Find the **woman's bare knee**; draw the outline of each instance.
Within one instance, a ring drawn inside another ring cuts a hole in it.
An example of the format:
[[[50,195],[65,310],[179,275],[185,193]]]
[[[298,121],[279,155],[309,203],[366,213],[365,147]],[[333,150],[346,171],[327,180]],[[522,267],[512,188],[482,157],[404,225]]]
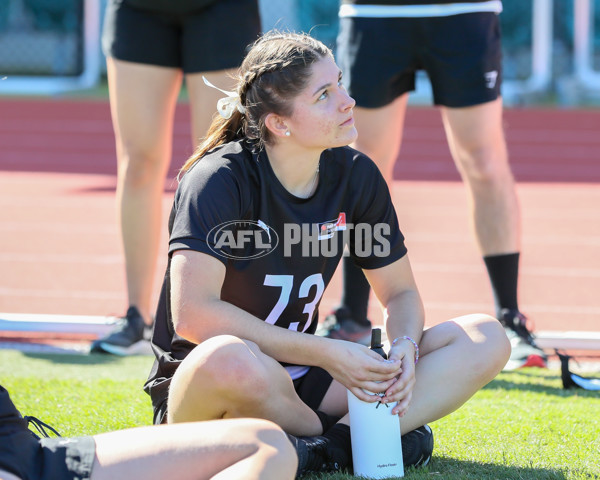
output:
[[[484,377],[489,381],[499,373],[506,364],[510,355],[511,347],[503,327],[497,319],[485,314],[473,314],[461,318],[467,343],[471,345],[469,349],[474,361],[469,362],[476,371],[476,372]]]
[[[234,336],[222,335],[210,339],[197,346],[179,366],[173,377],[169,394],[168,415],[169,423],[186,421],[203,420],[214,418],[222,418],[232,406],[241,401],[250,403],[263,401],[264,392],[268,389],[268,379],[259,361],[246,342]]]

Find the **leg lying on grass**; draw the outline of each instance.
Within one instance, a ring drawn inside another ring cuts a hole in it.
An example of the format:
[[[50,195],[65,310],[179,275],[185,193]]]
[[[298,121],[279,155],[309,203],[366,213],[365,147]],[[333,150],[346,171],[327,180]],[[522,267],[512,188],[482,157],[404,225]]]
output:
[[[228,479],[232,478],[280,480],[293,478],[297,467],[297,458],[293,446],[279,427],[268,421],[256,419],[238,419],[143,427],[101,434],[91,437],[69,438],[39,438],[28,429],[28,420],[18,412],[5,389],[0,386],[0,479],[41,478],[44,472],[53,472],[52,478],[58,480],[85,479],[96,480],[128,478],[162,479],[174,476],[179,479]]]

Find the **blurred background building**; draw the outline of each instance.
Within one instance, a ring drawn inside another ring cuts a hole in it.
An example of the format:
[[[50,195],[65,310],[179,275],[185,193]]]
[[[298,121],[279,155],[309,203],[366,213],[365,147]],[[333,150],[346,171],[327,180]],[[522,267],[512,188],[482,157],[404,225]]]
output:
[[[504,96],[508,105],[546,104],[569,106],[600,105],[600,0],[503,0],[504,10],[500,17],[503,31],[504,65]],[[100,48],[100,33],[106,0],[0,0],[0,80],[0,95],[54,94],[97,88],[104,83],[105,63]],[[334,48],[338,24],[337,20],[338,0],[260,0],[264,30],[275,28],[309,32]],[[411,102],[416,103],[430,103],[429,84],[423,75]],[[224,31],[223,41],[228,41]]]

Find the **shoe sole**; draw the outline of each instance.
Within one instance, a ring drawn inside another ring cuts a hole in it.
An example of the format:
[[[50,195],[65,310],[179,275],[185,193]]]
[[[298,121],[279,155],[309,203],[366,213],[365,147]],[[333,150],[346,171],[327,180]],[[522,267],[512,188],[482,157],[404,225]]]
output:
[[[99,347],[106,352],[114,355],[121,356],[148,355],[152,355],[153,353],[150,342],[146,340],[141,340],[127,347],[123,347],[108,343],[104,342],[99,342]]]

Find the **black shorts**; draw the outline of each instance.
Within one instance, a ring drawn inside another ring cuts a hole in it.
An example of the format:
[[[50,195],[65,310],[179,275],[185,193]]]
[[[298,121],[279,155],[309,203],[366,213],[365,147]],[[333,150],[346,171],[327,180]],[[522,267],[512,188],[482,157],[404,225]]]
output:
[[[312,409],[318,416],[323,428],[324,433],[338,422],[340,418],[336,416],[327,414],[318,409],[330,386],[333,380],[332,376],[325,370],[320,367],[311,367],[309,371],[303,376],[293,381],[296,392],[302,401]]]
[[[333,380],[332,376],[325,370],[319,367],[311,367],[307,373],[301,377],[293,381],[296,392],[302,401],[309,406],[312,410],[317,411]]]
[[[465,107],[492,101],[499,97],[502,75],[502,56],[500,22],[497,14],[488,12],[478,12],[439,17],[389,18],[341,17],[337,45],[337,61],[343,73],[344,83],[359,107],[378,108],[388,104],[401,95],[415,89],[415,75],[418,70],[426,71],[431,82],[434,104],[450,107]]]
[[[96,448],[94,439],[90,437],[68,438],[36,438],[27,427],[27,423],[21,416],[12,403],[6,390],[0,386],[0,470],[5,470],[23,479],[50,480],[86,480],[90,478],[94,461]]]
[[[181,69],[185,73],[194,73],[236,68],[240,65],[246,53],[248,45],[254,42],[260,33],[260,20],[257,0],[220,0],[189,12],[178,11],[171,13],[141,8],[132,5],[126,0],[109,0],[104,21],[102,40],[103,51],[105,55],[119,60]],[[175,3],[181,0],[171,0]]]

